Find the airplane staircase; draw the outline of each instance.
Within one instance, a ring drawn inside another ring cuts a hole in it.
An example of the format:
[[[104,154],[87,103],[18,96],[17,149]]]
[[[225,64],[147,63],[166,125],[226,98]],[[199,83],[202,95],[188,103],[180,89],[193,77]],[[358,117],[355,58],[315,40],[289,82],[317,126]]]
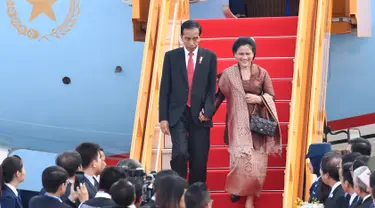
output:
[[[308,173],[304,179],[305,163],[304,157],[309,143],[322,141],[322,137],[325,103],[325,90],[328,64],[329,37],[331,12],[332,8],[331,0],[300,0],[300,15],[296,17],[221,19],[206,19],[198,20],[203,28],[201,47],[208,48],[214,51],[218,57],[218,72],[235,63],[231,50],[232,42],[239,36],[253,36],[257,44],[257,56],[254,62],[268,70],[274,86],[276,95],[276,104],[280,120],[283,139],[283,153],[281,157],[270,156],[266,180],[260,198],[256,200],[255,207],[282,207],[286,208],[295,207],[294,203],[297,198],[303,198],[303,187],[312,183]],[[162,134],[158,125],[158,107],[159,85],[165,51],[181,46],[179,39],[179,29],[181,22],[189,18],[189,0],[156,0],[150,2],[142,70],[130,157],[140,160],[146,171],[169,168],[169,163],[171,152],[171,142],[169,137]],[[211,146],[208,165],[208,184],[214,203],[213,207],[244,207],[244,201],[232,204],[229,198],[229,194],[224,192],[225,177],[229,170],[229,155],[223,141],[225,111],[224,102],[213,119],[215,125],[211,130]],[[141,3],[141,0],[135,0],[132,4]]]
[[[216,53],[218,58],[218,73],[230,66],[236,63],[231,50],[232,45],[236,38],[240,36],[249,36],[254,37],[257,47],[256,57],[254,62],[267,70],[271,77],[275,89],[276,99],[276,105],[281,123],[281,128],[283,139],[282,156],[270,156],[269,161],[266,180],[260,197],[255,204],[256,207],[282,207],[284,180],[284,175],[286,159],[286,151],[288,135],[289,113],[292,90],[293,66],[293,61],[295,52],[298,17],[271,17],[269,18],[213,19],[197,20],[202,25],[203,31],[200,46],[204,48],[208,48]],[[218,110],[213,119],[214,125],[211,131],[211,145],[208,164],[208,179],[207,183],[209,188],[212,192],[212,198],[215,204],[224,207],[244,207],[244,199],[238,203],[231,203],[228,193],[224,192],[226,177],[229,172],[229,154],[223,140],[224,136],[226,108],[225,101]]]

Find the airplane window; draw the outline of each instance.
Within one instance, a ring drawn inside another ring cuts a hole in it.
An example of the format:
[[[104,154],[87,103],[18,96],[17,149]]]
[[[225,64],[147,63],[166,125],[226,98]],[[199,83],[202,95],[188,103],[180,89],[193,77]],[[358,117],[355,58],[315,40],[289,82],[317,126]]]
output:
[[[71,79],[68,77],[63,77],[62,82],[63,80],[63,83],[67,85],[71,83]]]

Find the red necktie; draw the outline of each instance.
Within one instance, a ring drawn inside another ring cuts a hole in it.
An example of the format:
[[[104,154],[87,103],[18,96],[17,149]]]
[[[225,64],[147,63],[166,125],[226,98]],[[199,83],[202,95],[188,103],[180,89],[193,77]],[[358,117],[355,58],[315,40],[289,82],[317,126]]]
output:
[[[188,100],[187,105],[190,106],[191,106],[191,96],[192,86],[194,71],[194,64],[193,57],[194,53],[190,52],[189,54],[189,58],[187,67],[188,81],[189,92],[188,95]]]

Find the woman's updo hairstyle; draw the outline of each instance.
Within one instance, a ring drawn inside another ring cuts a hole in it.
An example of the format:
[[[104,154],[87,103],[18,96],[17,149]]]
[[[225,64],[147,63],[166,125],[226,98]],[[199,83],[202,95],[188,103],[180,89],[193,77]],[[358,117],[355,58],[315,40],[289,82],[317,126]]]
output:
[[[255,60],[256,52],[256,45],[255,40],[251,37],[240,37],[233,43],[232,50],[233,54],[235,54],[241,46],[250,45],[251,48],[254,54],[254,58]]]

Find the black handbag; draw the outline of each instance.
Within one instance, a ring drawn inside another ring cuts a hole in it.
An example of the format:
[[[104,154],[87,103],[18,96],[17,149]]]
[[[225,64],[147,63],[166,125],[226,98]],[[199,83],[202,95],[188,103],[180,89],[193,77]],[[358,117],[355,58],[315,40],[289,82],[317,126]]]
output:
[[[270,119],[260,117],[260,116],[254,114],[256,107],[257,109],[257,105],[255,105],[252,115],[250,117],[250,127],[252,132],[265,136],[275,136],[278,125],[278,124],[272,116],[271,117]]]
[[[263,118],[255,114],[255,111],[258,106],[259,105],[255,104],[253,111],[250,117],[250,127],[251,131],[260,135],[265,136],[274,136],[276,135],[276,131],[278,127],[278,123],[276,122],[272,113],[270,111],[271,117],[270,119],[266,118]],[[269,109],[266,102],[265,103],[262,95],[261,97],[263,102],[266,106],[268,111]],[[250,70],[250,75],[252,72],[252,65],[251,63]],[[239,72],[242,81],[242,75],[240,71]]]

